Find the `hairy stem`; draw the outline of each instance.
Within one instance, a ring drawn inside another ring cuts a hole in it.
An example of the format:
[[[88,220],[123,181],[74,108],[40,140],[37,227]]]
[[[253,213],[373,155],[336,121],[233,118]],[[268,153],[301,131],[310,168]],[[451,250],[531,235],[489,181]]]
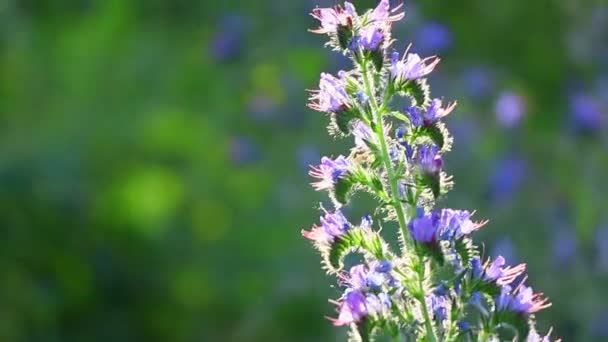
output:
[[[377,134],[381,149],[381,158],[386,170],[391,190],[391,197],[397,216],[400,229],[400,233],[403,241],[407,247],[412,247],[412,242],[407,230],[406,219],[401,202],[399,198],[399,194],[397,180],[390,158],[384,133],[383,116],[384,110],[380,110],[377,102],[373,85],[368,73],[367,61],[363,60],[361,64],[363,80],[366,94],[368,96],[372,113],[372,117],[375,122],[375,133]]]
[[[422,310],[423,317],[427,334],[428,341],[434,342],[438,341],[433,328],[431,321],[431,319],[427,305],[424,293],[425,293],[424,288],[424,280],[425,276],[426,266],[425,261],[421,255],[420,259],[418,279],[420,290],[421,295],[419,298],[419,300]]]

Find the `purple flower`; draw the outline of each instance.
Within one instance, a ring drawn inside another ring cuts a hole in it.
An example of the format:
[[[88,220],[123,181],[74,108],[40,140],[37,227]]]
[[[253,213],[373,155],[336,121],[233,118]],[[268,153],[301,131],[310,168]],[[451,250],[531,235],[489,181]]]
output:
[[[471,330],[471,325],[467,322],[463,320],[459,320],[457,324],[458,328],[461,332],[466,332],[470,330]]]
[[[518,314],[525,315],[532,314],[552,305],[546,300],[548,299],[542,297],[542,294],[535,294],[531,287],[527,287],[522,285],[513,291],[511,287],[506,285],[501,288],[501,293],[496,300],[496,305],[497,311],[510,311]]]
[[[499,311],[505,311],[509,308],[511,300],[511,287],[507,285],[507,286],[502,286],[500,295],[497,297],[496,302],[496,310]]]
[[[470,219],[472,215],[469,211],[463,210],[443,209],[441,213],[441,221],[440,225],[442,228],[441,238],[445,240],[458,239],[473,232],[483,226],[487,222],[475,223]]]
[[[375,143],[375,136],[373,131],[365,124],[361,121],[358,120],[353,124],[352,133],[355,138],[355,145],[360,148],[366,149],[368,145],[367,146],[367,142]]]
[[[356,15],[354,7],[351,3],[345,2],[345,8],[338,6],[331,8],[317,8],[313,9],[311,16],[320,21],[321,26],[319,28],[309,31],[314,33],[321,34],[335,33],[342,27],[352,27],[353,23],[352,22],[353,16]]]
[[[452,112],[456,105],[455,102],[449,105],[445,108],[443,108],[441,99],[433,99],[423,119],[424,126],[429,126]]]
[[[400,83],[421,78],[431,73],[439,62],[439,58],[433,57],[428,57],[422,60],[419,55],[412,53],[404,54],[404,58],[399,59],[399,55],[396,51],[392,56],[390,73],[391,71],[391,77],[398,83]]]
[[[392,16],[389,14],[398,10],[402,6],[400,5],[390,11],[390,5],[389,0],[381,0],[377,6],[373,11],[370,16],[370,21],[397,21],[403,18],[405,14],[402,12]]]
[[[550,331],[546,336],[542,336],[535,331],[536,330],[531,330],[526,339],[526,342],[551,342],[550,337]]]
[[[473,258],[471,261],[471,266],[472,274],[475,279],[480,279],[483,273],[483,268],[481,264],[481,262],[479,258]]]
[[[348,283],[352,289],[359,291],[365,290],[367,286],[368,273],[366,265],[362,264],[351,267],[349,274],[350,276],[348,280]]]
[[[502,277],[504,275],[504,271],[502,267],[504,266],[506,262],[504,258],[502,256],[498,256],[493,262],[489,264],[485,271],[485,275],[484,279],[490,281],[495,281]]]
[[[433,212],[429,215],[424,215],[424,210],[419,208],[417,217],[411,220],[408,226],[413,239],[419,243],[428,244],[432,243],[436,241],[436,237],[439,226],[439,222],[440,218],[439,214]]]
[[[338,319],[332,321],[335,326],[341,326],[350,324],[358,322],[365,317],[368,313],[366,302],[366,298],[361,292],[354,290],[356,291],[348,291],[345,295],[343,300],[340,306]]]
[[[515,93],[511,92],[505,92],[501,94],[496,103],[495,108],[497,122],[503,127],[508,128],[513,128],[518,125],[525,113],[526,109],[526,104],[523,98]]]
[[[483,309],[483,304],[481,294],[479,291],[475,291],[471,294],[471,298],[470,298],[468,303],[473,306],[478,307],[482,307]]]
[[[415,127],[422,127],[424,124],[424,116],[421,112],[419,108],[414,106],[412,106],[408,108],[407,107],[406,112],[412,126]]]
[[[415,42],[416,50],[422,53],[438,53],[451,47],[452,43],[452,36],[449,30],[442,24],[436,22],[432,22],[424,25],[416,32],[414,42]]]
[[[426,305],[431,308],[434,318],[436,321],[440,322],[444,321],[447,317],[447,307],[449,303],[447,297],[432,294],[426,297]]]
[[[443,165],[443,160],[440,155],[438,147],[434,145],[429,146],[425,145],[419,148],[418,155],[418,163],[420,167],[424,173],[434,175],[438,174],[441,170]]]
[[[321,158],[321,164],[311,169],[309,175],[320,180],[311,184],[315,190],[320,191],[333,189],[335,185],[339,180],[347,175],[351,165],[349,161],[344,156],[340,155],[335,160],[325,157]]]
[[[302,234],[305,238],[313,241],[321,245],[328,245],[334,242],[335,239],[345,234],[349,230],[351,226],[340,210],[336,210],[333,214],[326,212],[324,217],[320,218],[321,226],[314,226],[310,231],[302,230]]]
[[[349,49],[353,51],[357,51],[361,48],[367,51],[377,51],[384,40],[384,33],[382,29],[379,25],[375,24],[371,24],[361,30],[359,35],[354,38],[351,42]]]
[[[580,94],[570,97],[570,108],[571,116],[574,122],[574,128],[579,131],[586,132],[596,132],[602,128],[605,120],[603,111],[599,103],[591,96]]]
[[[387,281],[388,280],[386,276],[386,274],[373,271],[367,274],[366,284],[369,289],[373,291],[380,291],[382,287]]]
[[[505,266],[506,262],[504,257],[499,256],[492,262],[486,263],[484,271],[485,273],[483,278],[485,281],[498,283],[496,284],[500,285],[504,285],[513,283],[518,277],[525,273],[526,269],[525,264],[521,264],[514,266]]]
[[[366,297],[366,305],[369,315],[382,317],[390,314],[391,303],[390,299],[386,293],[381,292],[377,295],[369,293]]]
[[[371,216],[370,215],[366,215],[361,218],[361,220],[360,227],[364,229],[370,229],[372,228],[373,220]]]
[[[387,260],[383,260],[383,261],[378,262],[374,270],[379,273],[387,273],[391,271],[392,269],[392,264],[391,262]]]
[[[330,74],[322,72],[319,84],[319,90],[313,93],[310,99],[309,107],[314,110],[327,113],[338,113],[349,108],[349,98],[345,88],[346,83],[344,77],[337,78]]]

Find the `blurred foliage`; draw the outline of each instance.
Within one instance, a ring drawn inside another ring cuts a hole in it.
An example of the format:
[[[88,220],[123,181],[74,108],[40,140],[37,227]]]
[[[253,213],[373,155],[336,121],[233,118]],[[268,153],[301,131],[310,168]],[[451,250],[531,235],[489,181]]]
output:
[[[336,71],[348,61],[321,48],[323,40],[305,31],[315,23],[307,14],[315,5],[315,1],[67,0],[0,0],[0,293],[0,341],[313,341],[338,339],[345,332],[332,329],[324,317],[334,313],[326,298],[339,296],[317,265],[317,258],[298,233],[316,221],[318,196],[309,187],[305,170],[323,154],[343,153],[347,142],[334,142],[325,136],[325,118],[306,109],[306,89],[315,88],[320,71]],[[552,326],[566,340],[599,340],[608,338],[608,237],[598,228],[606,224],[608,156],[605,126],[608,91],[608,7],[601,1],[548,0],[495,2],[467,0],[454,4],[428,0],[406,3],[407,19],[395,27],[400,50],[412,39],[415,47],[433,39],[417,31],[428,22],[438,23],[449,32],[440,52],[443,62],[432,82],[435,94],[460,101],[460,108],[449,121],[457,141],[447,164],[458,184],[445,203],[460,208],[478,208],[478,217],[493,220],[482,234],[488,253],[500,252],[529,263],[531,285],[547,293],[555,305],[540,317],[542,327]],[[525,102],[525,114],[516,127],[506,128],[496,123],[494,103],[503,91],[516,91]],[[592,96],[600,103],[602,116],[584,130],[578,129],[570,98],[578,92]],[[376,1],[354,1],[358,7],[373,6]]]

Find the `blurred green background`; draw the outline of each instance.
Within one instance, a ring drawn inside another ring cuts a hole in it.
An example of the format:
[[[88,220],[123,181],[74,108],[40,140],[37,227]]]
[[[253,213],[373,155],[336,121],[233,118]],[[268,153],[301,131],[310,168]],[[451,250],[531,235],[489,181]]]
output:
[[[319,72],[348,68],[348,60],[322,48],[325,39],[305,31],[317,25],[308,14],[315,5],[330,6],[335,1],[51,0],[0,0],[0,341],[341,341],[345,331],[331,328],[324,316],[333,316],[334,308],[326,301],[339,293],[320,269],[318,257],[299,234],[318,220],[317,204],[325,198],[310,189],[307,168],[325,154],[345,153],[348,142],[334,142],[325,134],[326,117],[306,109],[307,90],[317,86]],[[501,253],[512,260],[528,262],[532,286],[547,293],[554,306],[539,316],[541,328],[552,326],[565,341],[608,341],[608,186],[603,178],[608,172],[606,123],[608,104],[608,6],[604,1],[546,0],[480,1],[411,0],[406,3],[407,19],[394,27],[400,50],[413,40],[415,52],[440,55],[444,61],[430,81],[435,95],[461,104],[448,123],[456,138],[454,150],[447,158],[446,169],[455,175],[456,188],[440,205],[476,209],[478,218],[491,218],[491,224],[477,236],[488,254]],[[376,1],[353,1],[360,8],[375,6]]]

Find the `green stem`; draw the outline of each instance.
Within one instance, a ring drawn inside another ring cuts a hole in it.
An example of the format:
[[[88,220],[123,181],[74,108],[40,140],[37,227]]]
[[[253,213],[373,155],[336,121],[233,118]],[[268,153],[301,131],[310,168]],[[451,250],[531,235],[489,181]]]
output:
[[[367,61],[363,60],[361,64],[363,80],[366,94],[370,100],[372,115],[372,119],[375,120],[376,128],[375,133],[377,134],[381,149],[381,158],[387,173],[391,191],[391,197],[397,216],[401,235],[406,247],[412,247],[412,242],[407,230],[406,219],[399,196],[397,179],[391,162],[384,133],[384,128],[382,116],[384,111],[379,109],[376,98],[374,89],[368,74]],[[385,105],[383,104],[383,110]]]
[[[424,282],[426,267],[426,265],[424,261],[423,256],[420,256],[420,265],[419,263],[420,268],[418,280],[420,291],[419,301],[422,309],[423,318],[425,323],[425,327],[427,332],[427,339],[432,342],[436,342],[437,338],[433,329],[433,326],[431,322],[431,318],[428,310],[424,293],[425,293],[424,288]]]

